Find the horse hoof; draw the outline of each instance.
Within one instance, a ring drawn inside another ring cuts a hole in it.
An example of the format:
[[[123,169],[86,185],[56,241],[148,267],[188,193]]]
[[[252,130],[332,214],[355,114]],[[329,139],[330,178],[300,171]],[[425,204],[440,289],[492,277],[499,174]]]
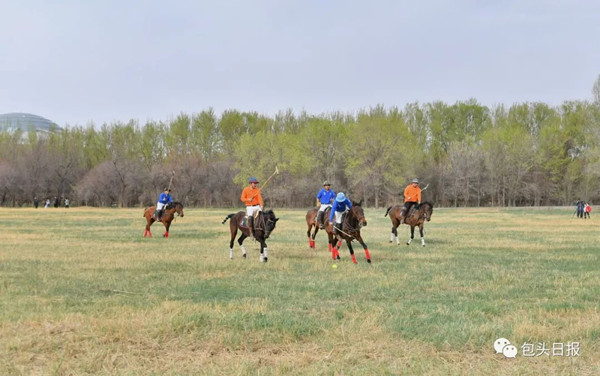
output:
[[[245,259],[248,257],[246,256],[248,255],[244,254],[241,256]]]
[[[268,261],[268,257],[265,257],[264,260],[264,262],[267,262]]]
[[[336,259],[339,260],[341,259],[339,255],[337,255]]]
[[[371,264],[371,259],[367,259],[367,263]]]

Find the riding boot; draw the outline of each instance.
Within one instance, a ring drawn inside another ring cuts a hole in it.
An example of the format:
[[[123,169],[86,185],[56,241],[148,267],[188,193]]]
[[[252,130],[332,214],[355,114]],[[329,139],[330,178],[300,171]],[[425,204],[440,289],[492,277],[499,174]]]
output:
[[[254,217],[250,216],[248,218],[248,227],[250,235],[248,235],[252,238],[254,238],[254,235],[253,230],[254,232],[253,225],[253,218]]]
[[[160,219],[158,219],[159,217],[159,211],[157,210],[155,210],[153,214],[153,216],[157,222]]]
[[[318,213],[317,222],[319,225],[319,227],[321,230],[324,229],[324,211],[319,211]]]
[[[404,223],[405,219],[405,215],[406,215],[404,211],[401,211],[400,216],[400,221],[399,225],[402,225]]]

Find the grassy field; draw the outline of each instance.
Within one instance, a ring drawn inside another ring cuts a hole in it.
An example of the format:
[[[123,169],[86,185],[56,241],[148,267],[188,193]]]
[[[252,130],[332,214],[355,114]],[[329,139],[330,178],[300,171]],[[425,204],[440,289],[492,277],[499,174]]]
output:
[[[389,244],[390,222],[383,210],[366,209],[369,225],[362,231],[374,264],[366,264],[362,247],[356,243],[357,265],[352,265],[345,245],[341,251],[342,259],[333,270],[323,233],[318,234],[316,251],[308,248],[303,210],[275,210],[280,219],[269,243],[269,263],[259,263],[258,244],[247,241],[249,259],[243,260],[236,245],[234,261],[229,260],[229,227],[220,223],[231,210],[185,209],[185,216],[173,223],[169,239],[162,238],[163,228],[153,225],[154,238],[143,238],[144,222],[141,209],[0,209],[0,370],[0,374],[21,375],[244,375],[248,374],[335,375],[461,375],[465,374],[506,375],[591,375],[600,374],[600,250],[597,218],[583,220],[572,218],[573,208],[535,209],[435,209],[431,222],[426,224],[426,248],[417,240],[407,247],[408,226],[400,228],[401,245]],[[494,352],[493,343],[499,337],[506,338],[519,349],[515,359]],[[525,356],[522,349],[525,344],[533,345],[536,356]],[[564,345],[562,356],[552,347]]]

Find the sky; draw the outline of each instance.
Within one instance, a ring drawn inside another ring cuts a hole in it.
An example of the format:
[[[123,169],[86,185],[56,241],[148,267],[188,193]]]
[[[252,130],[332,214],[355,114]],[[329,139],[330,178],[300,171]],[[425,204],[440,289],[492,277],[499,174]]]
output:
[[[270,116],[289,110],[317,115],[339,111],[353,113],[378,105],[403,108],[408,103],[441,101],[451,104],[473,98],[485,106],[539,101],[555,106],[569,100],[592,100],[592,86],[600,75],[600,2],[591,0],[497,0],[493,1],[441,0],[182,0],[169,2],[152,0],[0,0],[0,113],[29,112],[49,119],[62,126],[88,126],[130,121],[167,121],[182,113],[193,114],[212,108],[218,116],[225,110],[253,111]]]

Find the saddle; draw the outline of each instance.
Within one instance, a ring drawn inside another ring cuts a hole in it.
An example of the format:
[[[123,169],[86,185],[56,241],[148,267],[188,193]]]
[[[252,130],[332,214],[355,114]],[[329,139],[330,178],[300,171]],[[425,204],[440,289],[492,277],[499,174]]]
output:
[[[405,221],[413,216],[415,211],[417,210],[417,206],[420,206],[417,204],[413,204],[411,207],[411,208],[406,216],[406,217]]]
[[[260,211],[255,211],[253,214],[253,229],[254,231],[258,230],[262,230],[262,222],[264,221],[259,221],[258,219]],[[242,227],[248,228],[247,218],[245,216],[242,221],[241,226]]]

